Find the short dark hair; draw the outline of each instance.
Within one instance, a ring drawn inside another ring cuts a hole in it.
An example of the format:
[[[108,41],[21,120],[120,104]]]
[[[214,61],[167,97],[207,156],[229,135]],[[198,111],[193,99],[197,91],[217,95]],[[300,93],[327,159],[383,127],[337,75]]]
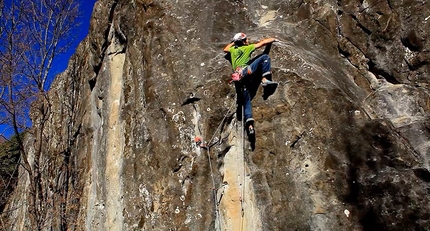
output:
[[[244,38],[244,39],[236,41],[234,41],[234,44],[237,46],[243,46],[244,45],[247,38]]]

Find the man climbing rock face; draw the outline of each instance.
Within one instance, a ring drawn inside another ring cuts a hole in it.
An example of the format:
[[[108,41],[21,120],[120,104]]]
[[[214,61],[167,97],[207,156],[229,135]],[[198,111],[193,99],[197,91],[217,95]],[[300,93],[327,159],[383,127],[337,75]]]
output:
[[[254,135],[255,132],[253,124],[254,120],[252,117],[252,108],[251,104],[252,96],[251,91],[254,87],[257,81],[257,89],[260,81],[264,89],[263,98],[265,100],[272,94],[277,87],[278,83],[272,81],[271,65],[271,61],[268,55],[270,48],[266,49],[264,53],[251,60],[251,54],[257,49],[271,44],[277,40],[274,38],[266,38],[254,44],[250,44],[246,34],[242,33],[238,33],[233,36],[233,41],[224,48],[224,52],[228,53],[230,56],[229,58],[234,72],[232,75],[232,79],[235,83],[236,90],[237,94],[238,108],[237,112],[242,113],[242,105],[243,109],[244,117],[248,135]],[[241,120],[242,115],[237,118]]]

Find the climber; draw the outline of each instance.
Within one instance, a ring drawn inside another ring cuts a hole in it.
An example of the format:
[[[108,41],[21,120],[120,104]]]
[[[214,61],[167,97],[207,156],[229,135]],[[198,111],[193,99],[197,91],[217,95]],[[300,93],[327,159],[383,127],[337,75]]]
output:
[[[269,45],[269,50],[271,44],[277,40],[274,38],[266,38],[254,44],[250,44],[246,34],[242,33],[238,33],[233,37],[233,41],[224,48],[224,52],[228,54],[234,72],[232,75],[232,79],[235,83],[238,102],[238,110],[242,105],[244,108],[244,117],[248,135],[254,135],[255,132],[253,124],[254,120],[252,117],[252,111],[251,104],[252,96],[250,91],[253,87],[255,81],[258,81],[257,89],[260,82],[264,89],[263,98],[265,101],[274,91],[277,87],[278,83],[272,81],[271,64],[270,58],[267,53],[258,56],[251,60],[251,54],[258,48]],[[237,118],[241,120],[241,116]]]

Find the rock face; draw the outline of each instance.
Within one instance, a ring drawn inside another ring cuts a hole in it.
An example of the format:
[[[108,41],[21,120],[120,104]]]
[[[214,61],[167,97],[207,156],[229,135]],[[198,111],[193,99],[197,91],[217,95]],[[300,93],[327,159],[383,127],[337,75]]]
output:
[[[429,49],[430,3],[426,1],[353,1],[278,1],[242,1],[140,0],[130,1],[100,0],[95,4],[89,36],[80,44],[66,71],[57,77],[49,94],[52,104],[50,122],[44,129],[44,161],[50,166],[43,175],[43,185],[49,204],[42,215],[46,229],[95,230],[426,230],[430,225],[430,144]],[[231,70],[221,50],[238,31],[247,33],[252,42],[267,37],[275,37],[281,41],[272,45],[271,54],[274,79],[280,83],[276,92],[267,100],[262,100],[260,88],[253,101],[256,135],[255,150],[250,149],[241,123],[236,116],[235,89],[229,82]],[[8,217],[15,222],[11,230],[29,230],[31,226],[25,201],[29,197],[27,173],[22,170],[19,184],[8,209],[17,208]],[[211,147],[207,149],[198,148],[193,141],[196,136],[201,136]],[[29,134],[27,145],[30,155],[34,144],[42,140]],[[41,127],[35,126],[34,133],[40,132]]]

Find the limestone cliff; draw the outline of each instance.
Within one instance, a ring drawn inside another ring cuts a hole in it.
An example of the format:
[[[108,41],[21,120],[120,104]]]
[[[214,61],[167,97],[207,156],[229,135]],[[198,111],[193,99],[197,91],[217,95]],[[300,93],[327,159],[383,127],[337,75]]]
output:
[[[44,137],[27,136],[27,148],[30,155],[36,144],[43,143],[42,163],[46,164],[41,186],[47,199],[41,217],[47,230],[189,230],[426,230],[430,225],[430,169],[429,164],[430,146],[429,47],[430,3],[426,1],[358,0],[333,1],[303,0],[279,1],[233,0],[99,0],[94,8],[89,35],[79,46],[66,71],[57,77],[49,93],[51,115],[47,127],[34,127],[33,135],[43,130]],[[247,33],[252,42],[267,37],[275,37],[281,41],[272,45],[271,54],[274,79],[280,83],[276,92],[267,100],[262,100],[260,88],[253,101],[256,135],[255,149],[251,150],[236,115],[235,87],[228,84],[231,71],[222,49],[238,31]],[[31,230],[32,225],[28,216],[28,175],[21,169],[20,183],[8,206],[11,230]],[[212,146],[209,150],[198,148],[193,141],[199,135]]]

